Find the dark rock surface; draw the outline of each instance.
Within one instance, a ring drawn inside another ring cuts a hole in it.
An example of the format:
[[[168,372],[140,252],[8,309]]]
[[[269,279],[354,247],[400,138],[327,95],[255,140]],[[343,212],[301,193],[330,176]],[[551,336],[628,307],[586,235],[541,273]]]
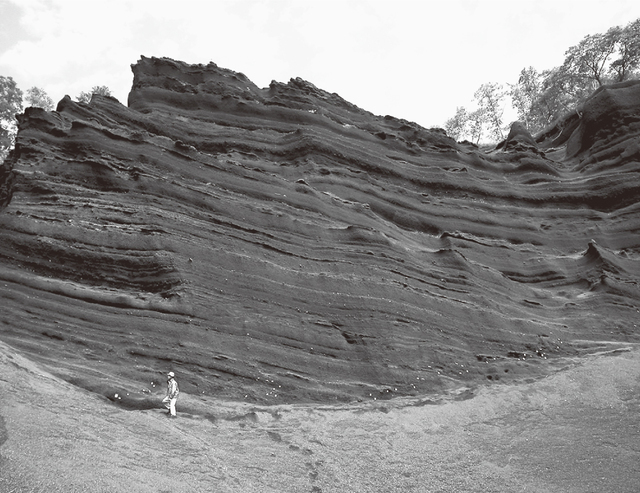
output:
[[[53,113],[30,107],[20,119],[16,148],[0,172],[0,237],[0,339],[28,353],[72,383],[112,398],[125,387],[132,391],[123,404],[145,408],[150,405],[140,387],[157,385],[166,369],[177,371],[183,392],[270,403],[305,400],[333,401],[439,392],[455,387],[526,379],[550,372],[561,356],[581,354],[607,341],[637,342],[640,198],[640,84],[633,82],[602,88],[581,109],[535,139],[525,136],[489,153],[457,143],[443,134],[397,118],[376,116],[299,78],[260,89],[241,74],[215,66],[144,57],[133,67],[134,79],[128,108],[112,98],[97,96],[87,105],[64,98]]]

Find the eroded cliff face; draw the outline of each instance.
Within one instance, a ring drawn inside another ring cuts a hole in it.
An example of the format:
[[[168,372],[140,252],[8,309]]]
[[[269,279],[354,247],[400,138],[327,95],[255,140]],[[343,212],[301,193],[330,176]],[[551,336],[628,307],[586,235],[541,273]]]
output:
[[[474,384],[528,378],[548,372],[558,357],[593,349],[606,341],[638,341],[640,188],[640,84],[634,82],[602,88],[576,113],[535,139],[516,127],[508,140],[489,153],[454,141],[438,130],[427,130],[411,122],[371,114],[300,79],[260,89],[241,74],[215,66],[144,57],[133,67],[134,79],[128,108],[112,98],[95,96],[88,106],[64,98],[53,113],[31,108],[21,117],[16,149],[2,170],[4,210],[0,214],[0,339],[36,357],[71,382],[111,397],[119,388],[131,390],[121,403],[144,406],[144,395],[168,368],[179,373],[183,392],[263,402],[380,398],[431,393]]]

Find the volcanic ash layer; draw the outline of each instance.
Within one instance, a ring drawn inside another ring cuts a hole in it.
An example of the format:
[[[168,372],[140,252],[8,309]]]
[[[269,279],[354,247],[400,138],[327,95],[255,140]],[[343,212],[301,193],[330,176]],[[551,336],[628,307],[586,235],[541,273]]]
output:
[[[557,357],[592,350],[606,342],[637,342],[640,208],[640,83],[632,82],[600,88],[581,108],[535,138],[517,124],[506,141],[487,151],[397,118],[376,116],[299,78],[260,89],[240,73],[217,67],[144,57],[133,66],[134,80],[127,108],[114,99],[95,95],[89,105],[64,98],[53,113],[30,107],[20,118],[16,149],[0,170],[0,253],[1,339],[35,358],[69,381],[134,408],[156,405],[149,395],[169,368],[178,373],[182,392],[265,403],[391,398],[528,378],[548,373]]]

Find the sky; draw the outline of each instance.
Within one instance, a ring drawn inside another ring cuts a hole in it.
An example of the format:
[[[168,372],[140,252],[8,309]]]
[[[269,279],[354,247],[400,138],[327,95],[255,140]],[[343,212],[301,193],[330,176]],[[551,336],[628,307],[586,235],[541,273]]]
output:
[[[213,62],[222,67],[241,72],[260,87],[267,87],[273,79],[282,83],[298,76],[375,114],[395,116],[427,127],[440,126],[455,113],[457,106],[473,107],[473,94],[484,82],[515,83],[522,68],[532,66],[540,71],[562,65],[565,51],[589,34],[604,32],[614,25],[623,26],[640,17],[640,0],[506,0],[171,0],[0,0],[0,75],[13,77],[23,92],[34,85],[45,90],[56,103],[67,94],[73,98],[97,85],[107,85],[118,100],[126,105],[133,77],[130,67],[143,55],[170,58],[196,64]]]

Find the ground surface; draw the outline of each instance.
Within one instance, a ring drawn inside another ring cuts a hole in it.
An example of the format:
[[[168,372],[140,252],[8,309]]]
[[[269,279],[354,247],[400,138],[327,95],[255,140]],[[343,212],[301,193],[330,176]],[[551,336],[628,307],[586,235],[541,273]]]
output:
[[[177,420],[169,419],[160,408],[130,411],[60,380],[2,343],[0,353],[0,487],[3,492],[281,492],[514,492],[563,493],[636,492],[640,477],[640,350],[636,347],[607,347],[601,353],[577,361],[567,360],[565,369],[535,382],[485,387],[473,393],[344,405],[310,405],[258,406],[182,394],[178,407],[195,406],[204,413],[179,413]]]

